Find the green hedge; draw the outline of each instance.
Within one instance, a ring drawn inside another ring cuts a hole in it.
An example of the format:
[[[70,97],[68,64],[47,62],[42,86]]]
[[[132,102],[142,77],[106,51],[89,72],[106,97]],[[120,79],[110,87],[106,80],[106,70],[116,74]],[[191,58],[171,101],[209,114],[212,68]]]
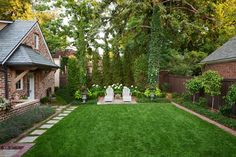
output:
[[[194,103],[194,104],[190,101],[188,101],[185,99],[181,97],[176,97],[172,100],[175,102],[185,107],[198,113],[207,117],[224,125],[231,128],[236,130],[236,120],[233,119],[228,117],[223,116],[220,112],[213,112],[208,109],[209,108],[204,107],[201,105],[197,103]]]
[[[56,103],[57,101],[58,105],[66,105],[70,103],[75,100],[73,95],[70,94],[70,91],[68,87],[64,87],[57,89],[55,93],[56,99]]]
[[[40,106],[31,109],[23,113],[24,114],[14,116],[2,122],[0,122],[0,144],[5,142],[11,139],[16,137],[22,133],[27,129],[31,127],[36,123],[41,121],[45,119],[54,113],[54,111],[51,107],[47,106]]]

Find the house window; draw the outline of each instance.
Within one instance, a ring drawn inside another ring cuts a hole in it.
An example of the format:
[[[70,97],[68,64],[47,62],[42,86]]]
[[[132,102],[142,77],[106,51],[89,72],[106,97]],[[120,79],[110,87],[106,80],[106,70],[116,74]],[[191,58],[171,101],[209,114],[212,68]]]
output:
[[[36,34],[34,34],[34,48],[37,49],[39,48],[39,36]]]
[[[15,85],[16,85],[16,90],[22,90],[23,88],[23,78],[22,78],[18,81],[17,81]],[[17,77],[19,75],[20,75],[21,72],[16,72]]]

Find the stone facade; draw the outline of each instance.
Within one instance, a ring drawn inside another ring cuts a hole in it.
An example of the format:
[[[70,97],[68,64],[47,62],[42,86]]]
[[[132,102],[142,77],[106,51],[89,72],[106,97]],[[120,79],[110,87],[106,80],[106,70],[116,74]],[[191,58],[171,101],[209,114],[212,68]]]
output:
[[[205,65],[203,70],[205,71],[210,70],[216,71],[225,79],[236,79],[236,61],[233,61],[229,62],[224,62],[220,63],[208,64]]]
[[[54,75],[55,71],[50,69],[46,69],[40,68],[39,69],[28,71],[31,73],[33,73],[34,77],[34,87],[35,91],[34,96],[35,94],[35,99],[39,99],[43,97],[47,96],[47,92],[48,90],[52,91],[49,93],[54,93]],[[46,44],[45,43],[42,34],[38,25],[35,25],[35,26],[28,34],[23,41],[22,44],[24,44],[31,47],[37,52],[46,58],[52,61],[53,61],[49,51]],[[27,73],[23,78],[23,89],[17,90],[11,87],[16,86],[11,83],[14,78],[16,78],[16,70],[12,68],[8,68],[8,74],[9,98],[13,98],[16,93],[22,97],[28,97],[28,78]],[[0,71],[0,95],[1,97],[5,97],[5,83],[4,72]],[[38,49],[35,49],[34,37],[36,34],[39,38],[39,40]]]

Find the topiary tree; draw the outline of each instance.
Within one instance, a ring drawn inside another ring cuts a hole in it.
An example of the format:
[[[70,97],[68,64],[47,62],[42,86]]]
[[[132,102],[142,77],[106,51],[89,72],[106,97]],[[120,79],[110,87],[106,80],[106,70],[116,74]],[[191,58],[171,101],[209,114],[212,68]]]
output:
[[[220,108],[220,112],[224,115],[226,116],[230,116],[232,110],[232,106],[236,104],[236,84],[232,84],[234,85],[231,85],[227,94],[225,98],[226,100],[226,104]]]
[[[202,78],[202,83],[204,91],[204,92],[212,97],[212,102],[211,107],[213,111],[214,105],[214,97],[220,94],[221,84],[221,82],[223,79],[217,72],[209,70],[209,71],[203,73]]]
[[[202,81],[200,77],[195,77],[192,79],[187,81],[185,85],[186,85],[186,88],[189,94],[193,95],[193,100],[192,100],[194,104],[195,100],[196,94],[199,92],[202,87]]]

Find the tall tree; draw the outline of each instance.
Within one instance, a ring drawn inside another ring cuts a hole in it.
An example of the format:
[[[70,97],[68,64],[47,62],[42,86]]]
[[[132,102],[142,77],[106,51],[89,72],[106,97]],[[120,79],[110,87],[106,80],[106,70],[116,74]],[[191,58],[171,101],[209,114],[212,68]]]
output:
[[[101,72],[99,68],[100,56],[96,53],[94,53],[93,56],[93,61],[92,76],[92,83],[95,84],[100,85],[102,84],[101,73]]]

